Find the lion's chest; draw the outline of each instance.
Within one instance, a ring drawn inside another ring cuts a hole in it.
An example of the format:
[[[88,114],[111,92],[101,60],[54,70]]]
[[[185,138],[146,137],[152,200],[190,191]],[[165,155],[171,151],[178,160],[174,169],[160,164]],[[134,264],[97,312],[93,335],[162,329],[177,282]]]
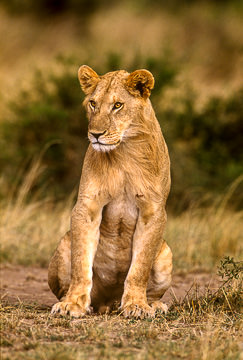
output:
[[[132,241],[137,222],[138,212],[135,202],[123,193],[121,195],[108,204],[104,209],[102,215],[102,220],[100,228],[100,239],[94,263],[94,270],[103,282],[108,284],[123,283],[126,275],[130,266],[132,254]]]

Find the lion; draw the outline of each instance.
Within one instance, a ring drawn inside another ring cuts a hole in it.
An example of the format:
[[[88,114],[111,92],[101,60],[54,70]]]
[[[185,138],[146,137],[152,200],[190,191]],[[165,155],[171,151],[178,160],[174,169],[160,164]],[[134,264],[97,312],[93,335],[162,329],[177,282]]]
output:
[[[170,162],[167,147],[150,101],[149,97],[154,85],[153,75],[144,69],[129,73],[123,70],[116,71],[100,76],[86,64],[77,71],[81,87],[86,96],[84,102],[89,122],[88,129],[89,146],[85,155],[77,201],[72,211],[70,229],[61,240],[50,262],[48,273],[48,282],[52,291],[60,301],[54,305],[51,312],[76,317],[81,317],[94,311],[109,311],[115,303],[120,305],[119,309],[126,318],[139,318],[154,317],[157,311],[167,311],[167,306],[160,300],[171,283],[172,261],[172,252],[163,238],[163,234],[167,219],[165,207],[170,188]]]

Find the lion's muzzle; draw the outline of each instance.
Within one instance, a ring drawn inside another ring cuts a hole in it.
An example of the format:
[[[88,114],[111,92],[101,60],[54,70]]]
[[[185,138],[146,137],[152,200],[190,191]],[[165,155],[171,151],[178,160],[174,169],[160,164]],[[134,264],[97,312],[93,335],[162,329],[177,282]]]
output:
[[[101,132],[97,132],[89,131],[88,136],[94,150],[98,151],[107,152],[113,150],[120,144],[121,140],[120,136],[117,134],[110,134],[106,131]]]

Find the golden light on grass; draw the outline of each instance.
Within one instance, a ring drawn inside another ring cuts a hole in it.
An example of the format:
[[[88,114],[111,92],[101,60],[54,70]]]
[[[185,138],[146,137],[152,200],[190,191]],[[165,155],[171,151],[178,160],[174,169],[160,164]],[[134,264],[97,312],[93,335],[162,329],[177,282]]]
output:
[[[52,252],[62,234],[68,230],[71,207],[73,200],[73,194],[71,194],[63,204],[59,203],[55,205],[51,198],[41,199],[38,195],[38,191],[33,193],[32,198],[28,200],[30,189],[32,189],[37,179],[44,169],[41,164],[41,160],[42,156],[39,156],[32,164],[28,172],[17,189],[12,189],[6,199],[3,199],[0,204],[0,231],[2,260],[26,265],[37,264],[43,266],[47,266]]]
[[[226,203],[229,199],[237,185],[243,180],[240,176],[221,199],[216,201],[212,201],[212,205],[206,208],[199,205],[195,205],[179,216],[175,217],[171,214],[168,218],[167,228],[165,237],[173,250],[175,263],[180,268],[188,268],[198,267],[206,269],[212,267],[222,257],[228,253],[240,259],[243,253],[243,211],[231,211],[227,208]]]

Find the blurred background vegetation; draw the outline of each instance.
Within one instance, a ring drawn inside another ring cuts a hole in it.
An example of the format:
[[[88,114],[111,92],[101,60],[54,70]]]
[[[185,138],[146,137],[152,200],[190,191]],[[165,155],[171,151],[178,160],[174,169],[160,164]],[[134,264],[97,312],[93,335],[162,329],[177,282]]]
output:
[[[87,134],[87,122],[81,105],[83,97],[77,78],[77,71],[80,65],[87,64],[101,74],[118,69],[134,70],[138,68],[148,68],[154,75],[156,83],[151,99],[169,148],[172,169],[172,189],[168,205],[171,211],[179,213],[197,202],[206,206],[214,199],[222,195],[243,172],[243,1],[237,0],[173,0],[169,2],[164,0],[126,0],[122,2],[115,0],[111,3],[106,0],[0,0],[0,79],[1,83],[0,96],[0,198],[4,199],[21,181],[33,160],[41,155],[44,168],[29,192],[38,191],[40,197],[51,196],[58,201],[67,198],[78,186],[84,154],[88,145]],[[243,197],[243,187],[239,180],[228,206],[234,209],[241,209]]]

